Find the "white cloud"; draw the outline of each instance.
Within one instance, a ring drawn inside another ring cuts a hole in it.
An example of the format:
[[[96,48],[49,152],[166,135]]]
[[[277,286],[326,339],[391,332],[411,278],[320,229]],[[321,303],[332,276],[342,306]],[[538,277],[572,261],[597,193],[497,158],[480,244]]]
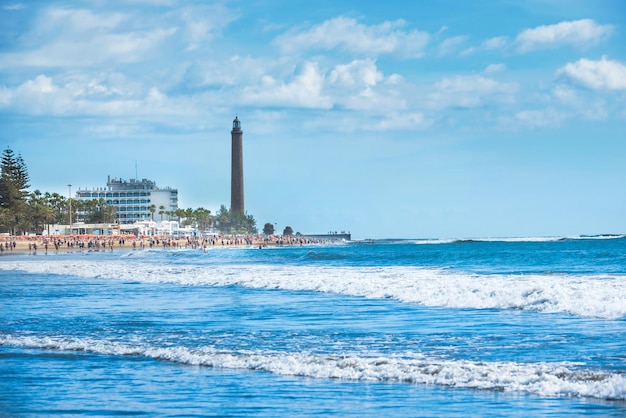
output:
[[[576,82],[593,89],[620,90],[626,90],[626,66],[620,62],[606,59],[606,57],[602,57],[602,59],[598,61],[583,59],[573,63],[568,63],[557,71],[557,75],[565,75]]]
[[[14,66],[58,67],[68,66],[73,67],[98,66],[103,64],[139,62],[149,54],[157,52],[160,44],[166,39],[176,33],[176,28],[153,28],[149,30],[134,31],[120,29],[131,19],[127,15],[120,13],[103,13],[97,14],[90,11],[78,9],[54,9],[44,11],[34,31],[24,36],[23,45],[18,52],[0,54],[0,64],[7,67]]]
[[[20,10],[25,8],[26,7],[22,4],[18,3],[12,3],[14,4],[10,4],[3,6],[3,9],[8,10]]]
[[[491,64],[487,66],[483,72],[486,74],[492,74],[502,72],[506,70],[506,65],[503,63],[500,63],[496,64]]]
[[[225,60],[203,60],[195,62],[188,68],[184,68],[185,83],[194,86],[223,86],[246,85],[250,83],[258,82],[264,75],[271,72],[274,73],[285,68],[291,68],[291,66],[283,60],[273,60],[235,55]]]
[[[423,50],[428,42],[429,34],[415,30],[405,30],[406,22],[402,20],[392,21],[370,26],[358,23],[355,19],[340,17],[330,19],[303,31],[292,30],[276,38],[275,41],[285,53],[293,53],[304,50],[315,49],[327,50],[340,49],[353,52],[377,55],[382,54],[394,54],[406,57],[419,57],[423,55]]]
[[[180,10],[180,18],[184,40],[188,44],[186,50],[194,50],[212,40],[223,31],[226,26],[238,18],[236,14],[219,3],[211,5],[205,5],[189,6],[185,7]]]
[[[395,113],[386,115],[380,120],[368,123],[366,127],[367,130],[386,131],[420,129],[425,129],[433,125],[433,121],[428,119],[422,112],[414,112],[410,113]]]
[[[39,30],[48,32],[49,33],[61,29],[63,33],[69,35],[88,34],[89,32],[104,29],[111,29],[119,27],[122,23],[128,20],[127,14],[119,13],[106,13],[96,14],[88,10],[81,9],[61,8],[51,8],[46,10],[41,19]]]
[[[13,96],[13,91],[9,89],[4,86],[0,86],[0,107],[6,107],[10,106]]]
[[[555,100],[554,104],[542,109],[522,110],[515,113],[513,117],[505,120],[505,125],[515,125],[532,128],[549,127],[558,127],[563,125],[570,120],[581,120],[581,119],[598,121],[601,120],[606,120],[609,114],[606,108],[605,103],[601,100],[589,100],[585,101],[569,91],[558,90],[553,92]]]
[[[347,109],[360,110],[372,110],[379,111],[383,109],[403,109],[406,105],[405,98],[399,90],[403,81],[397,73],[387,77],[378,69],[374,60],[355,60],[349,63],[337,65],[330,73],[327,79],[327,91],[332,95],[334,103]]]
[[[500,37],[495,37],[485,40],[481,45],[481,49],[487,50],[491,50],[503,48],[507,44],[508,40],[509,39],[505,36],[498,36]]]
[[[508,125],[533,128],[544,127],[559,127],[572,120],[605,120],[610,116],[607,107],[607,101],[592,92],[574,88],[565,84],[558,84],[547,94],[536,97],[527,103],[532,105],[534,109],[524,109],[515,111],[513,117],[501,119]],[[535,107],[541,103],[545,104],[543,108]]]
[[[468,36],[454,36],[456,37],[451,37],[444,40],[440,43],[439,48],[439,56],[443,56],[452,54],[456,52],[458,48],[468,40]]]
[[[484,51],[489,51],[504,48],[508,42],[508,38],[505,36],[501,36],[497,37],[493,37],[482,42],[479,46],[475,47],[470,47],[461,52],[461,55],[465,56],[470,55],[477,52]]]
[[[538,49],[554,47],[565,45],[570,45],[581,47],[592,45],[611,34],[614,28],[610,25],[600,25],[590,19],[581,19],[583,20],[561,22],[557,24],[540,26],[535,28],[525,30],[518,34],[515,40],[518,52],[526,52]]]
[[[517,112],[511,122],[522,126],[534,128],[552,126],[560,126],[568,117],[562,112],[549,108],[550,109],[532,110],[525,110]]]
[[[463,107],[468,108],[481,106],[493,102],[509,102],[513,100],[513,96],[519,89],[518,85],[514,83],[510,83],[500,82],[493,79],[477,75],[471,75],[469,76],[458,76],[451,78],[444,78],[435,85],[435,91],[430,94],[430,99],[432,106],[436,108],[455,107]]]
[[[42,114],[46,113],[53,114],[65,114],[67,109],[71,106],[71,94],[54,84],[50,77],[43,75],[38,75],[35,79],[26,81],[17,87],[12,91],[9,105],[12,105],[27,113],[34,114]]]
[[[221,4],[189,6],[178,8],[168,13],[143,15],[141,9],[126,8],[123,12],[96,11],[76,8],[64,8],[52,7],[41,10],[31,30],[20,37],[18,47],[12,52],[0,53],[0,66],[71,67],[91,67],[124,63],[137,63],[156,56],[166,57],[170,53],[195,50],[210,43],[229,24],[238,16]]]
[[[337,65],[331,72],[329,76],[329,83],[344,86],[361,86],[365,87],[374,86],[384,78],[383,74],[379,72],[373,60],[355,60],[348,64]]]
[[[556,85],[552,92],[553,103],[565,112],[566,110],[571,117],[581,117],[588,120],[605,120],[608,116],[608,112],[606,107],[606,103],[603,99],[592,93],[583,91],[579,89],[575,89],[566,85]]]
[[[44,114],[69,116],[82,115],[92,115],[105,118],[112,116],[123,116],[129,120],[137,117],[162,121],[163,115],[178,117],[182,115],[192,115],[197,113],[194,98],[172,99],[155,87],[146,88],[135,83],[124,84],[118,80],[119,85],[115,85],[115,76],[95,78],[81,75],[77,75],[68,80],[60,82],[55,82],[52,77],[42,74],[31,80],[26,81],[12,89],[3,88],[0,92],[0,106],[10,107],[25,114],[38,115]]]
[[[324,76],[319,69],[317,63],[311,62],[306,62],[303,66],[302,71],[294,77],[292,81],[287,83],[278,81],[274,77],[267,75],[263,77],[259,86],[251,86],[244,88],[241,96],[243,101],[249,104],[275,106],[280,106],[327,109],[332,107],[333,103],[329,97],[323,95],[322,90],[324,83]]]
[[[332,111],[319,116],[313,116],[302,121],[303,128],[308,131],[322,131],[347,133],[362,132],[382,132],[407,131],[429,129],[435,122],[423,112],[419,111],[402,111],[358,112],[352,112]]]
[[[604,102],[600,100],[597,100],[592,103],[590,103],[587,107],[582,110],[582,115],[585,119],[590,120],[605,120],[608,118],[609,114],[607,110]]]
[[[557,85],[552,91],[552,96],[559,102],[563,104],[568,105],[578,104],[580,100],[579,96],[577,93],[577,91],[567,86],[561,85]]]
[[[328,71],[322,70],[316,62],[306,62],[298,73],[282,74],[279,68],[266,67],[267,73],[256,81],[248,80],[241,93],[242,100],[247,104],[260,105],[324,109],[335,107],[343,109],[369,111],[379,114],[383,111],[397,110],[406,108],[406,92],[402,90],[406,85],[402,77],[396,74],[386,76],[377,68],[375,60],[365,59],[337,65]]]

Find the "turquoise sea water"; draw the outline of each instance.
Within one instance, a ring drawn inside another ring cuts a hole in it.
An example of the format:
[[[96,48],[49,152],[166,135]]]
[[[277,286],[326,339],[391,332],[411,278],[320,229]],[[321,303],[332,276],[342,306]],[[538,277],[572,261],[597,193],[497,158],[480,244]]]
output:
[[[15,416],[67,415],[254,416],[540,416],[551,415],[626,416],[626,238],[619,236],[598,237],[474,240],[386,240],[314,246],[266,248],[163,249],[0,256],[0,415]]]

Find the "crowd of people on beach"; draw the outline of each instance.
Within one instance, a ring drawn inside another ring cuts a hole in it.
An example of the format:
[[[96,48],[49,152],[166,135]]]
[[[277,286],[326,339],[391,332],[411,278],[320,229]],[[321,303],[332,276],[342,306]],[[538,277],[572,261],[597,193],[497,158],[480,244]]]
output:
[[[7,240],[3,243],[0,243],[0,253],[2,253],[5,251],[12,251],[16,248],[17,244],[18,243],[14,240]]]
[[[16,252],[27,252],[34,255],[38,251],[46,253],[50,251],[58,252],[63,251],[112,251],[116,249],[135,249],[172,248],[201,249],[206,252],[209,248],[219,246],[256,246],[260,249],[270,246],[324,244],[330,241],[309,238],[300,236],[257,235],[235,236],[223,236],[219,235],[204,237],[139,236],[131,235],[100,236],[90,235],[73,235],[71,236],[30,236],[8,237],[0,242],[0,254]]]

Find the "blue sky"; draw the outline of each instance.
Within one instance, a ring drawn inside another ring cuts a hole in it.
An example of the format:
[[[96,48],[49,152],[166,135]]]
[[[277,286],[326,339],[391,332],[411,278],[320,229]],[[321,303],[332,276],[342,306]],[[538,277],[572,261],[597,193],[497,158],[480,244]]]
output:
[[[244,146],[245,206],[261,228],[266,221],[304,233],[350,230],[354,238],[505,237],[626,233],[626,3],[620,0],[420,1],[184,1],[154,0],[114,1],[1,1],[0,11],[0,146],[21,153],[29,169],[32,189],[68,194],[68,182],[73,189],[105,186],[107,178],[147,178],[179,190],[179,206],[215,210],[230,203],[230,131],[235,114],[242,120]]]

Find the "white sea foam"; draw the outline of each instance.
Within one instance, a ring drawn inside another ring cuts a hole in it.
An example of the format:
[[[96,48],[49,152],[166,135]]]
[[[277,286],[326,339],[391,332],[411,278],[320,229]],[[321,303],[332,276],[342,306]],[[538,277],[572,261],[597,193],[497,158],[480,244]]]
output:
[[[159,282],[186,285],[222,286],[237,285],[254,288],[314,291],[369,298],[391,298],[402,302],[419,304],[431,307],[526,310],[549,313],[564,313],[593,318],[612,319],[626,318],[626,277],[620,276],[530,275],[483,275],[413,267],[349,267],[270,265],[228,265],[154,264],[145,260],[113,262],[87,258],[81,259],[40,258],[24,260],[3,262],[0,266],[2,270],[21,270],[33,273],[54,274],[81,277],[144,282]]]
[[[182,364],[218,368],[263,371],[280,375],[359,381],[374,381],[437,385],[510,392],[523,392],[545,397],[562,396],[622,400],[626,400],[626,379],[624,375],[606,371],[584,369],[579,365],[565,362],[553,363],[481,362],[429,358],[417,353],[407,353],[401,356],[386,357],[379,354],[350,353],[331,355],[310,354],[305,352],[227,351],[206,347],[195,349],[182,346],[174,347],[158,347],[140,344],[132,345],[108,341],[60,337],[45,337],[0,335],[0,346],[50,350],[71,351],[120,356],[139,356]]]
[[[446,244],[453,243],[459,240],[456,239],[421,239],[417,240],[411,241],[412,243],[420,245],[444,244]]]
[[[565,236],[521,237],[482,237],[466,238],[444,239],[427,239],[409,240],[416,244],[444,244],[470,242],[506,242],[515,243],[526,242],[530,243],[545,242],[553,242],[567,240],[601,240],[622,239],[626,238],[626,235],[620,234],[606,234],[602,235],[587,235]],[[397,241],[400,243],[407,242],[405,241]]]

